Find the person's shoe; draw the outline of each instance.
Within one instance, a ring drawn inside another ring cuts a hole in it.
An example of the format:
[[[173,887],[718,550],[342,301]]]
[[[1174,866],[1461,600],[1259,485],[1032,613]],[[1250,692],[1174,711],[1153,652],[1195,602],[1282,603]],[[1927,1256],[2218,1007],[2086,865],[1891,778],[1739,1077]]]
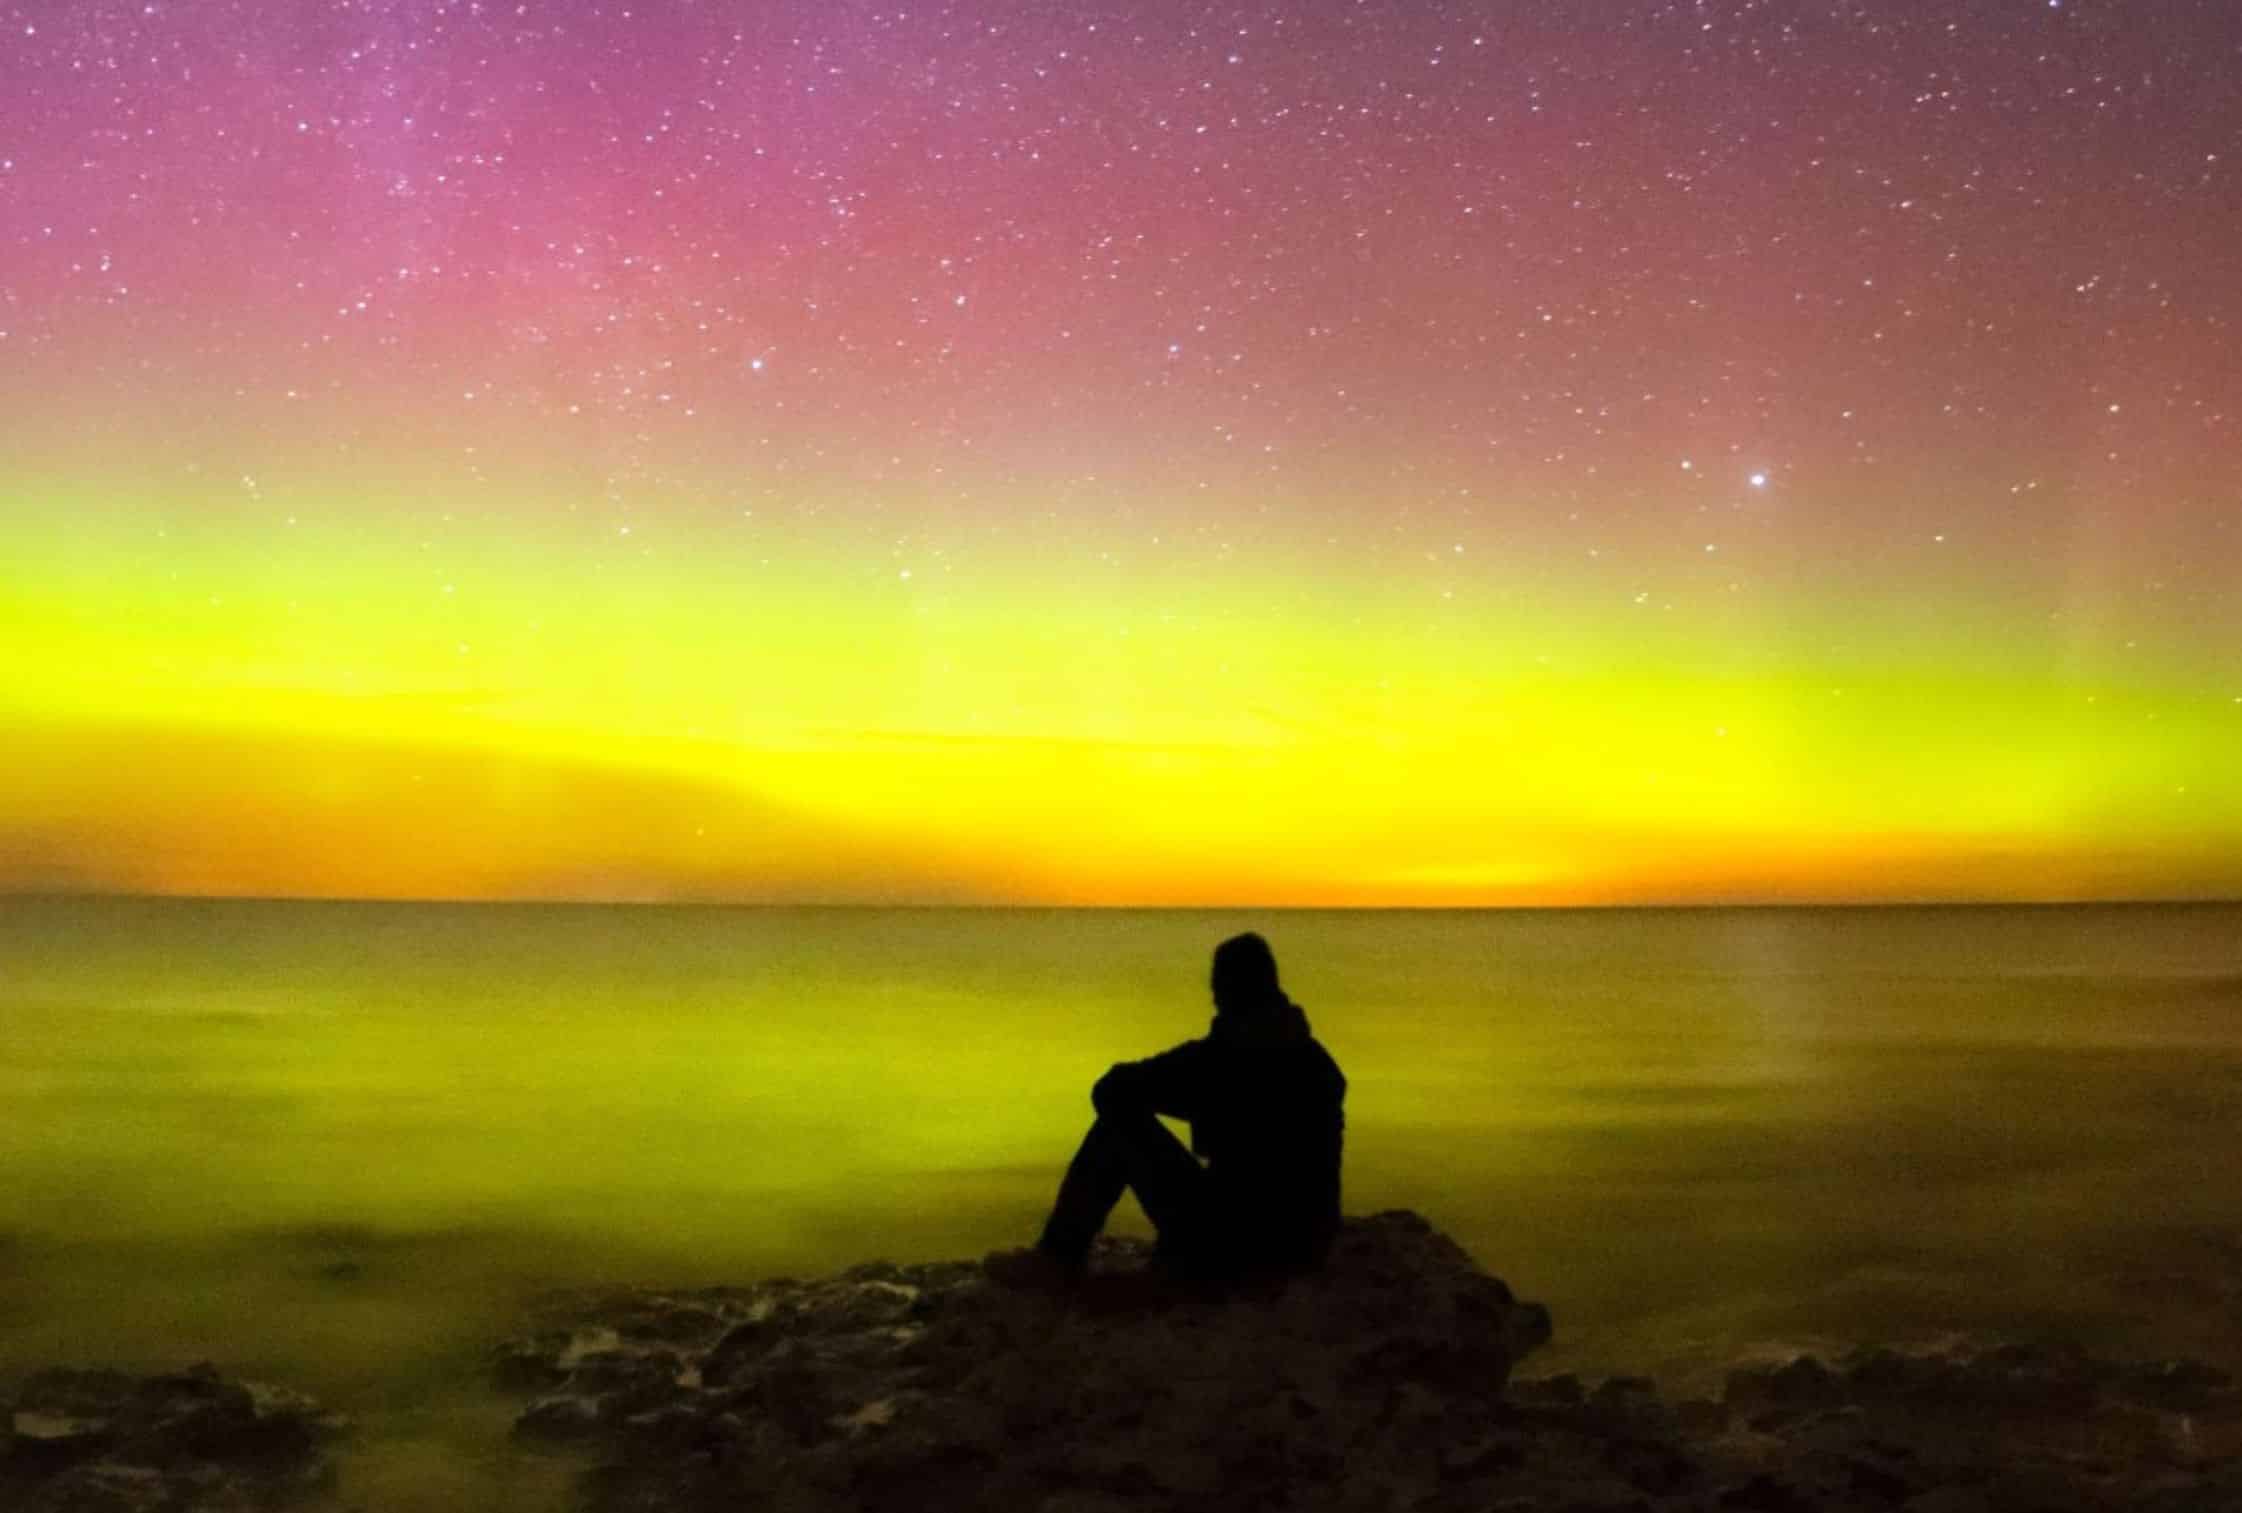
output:
[[[1071,1292],[1081,1283],[1086,1271],[1086,1265],[1074,1265],[1040,1248],[1031,1247],[992,1252],[982,1262],[983,1273],[997,1285],[1020,1291],[1055,1293]]]

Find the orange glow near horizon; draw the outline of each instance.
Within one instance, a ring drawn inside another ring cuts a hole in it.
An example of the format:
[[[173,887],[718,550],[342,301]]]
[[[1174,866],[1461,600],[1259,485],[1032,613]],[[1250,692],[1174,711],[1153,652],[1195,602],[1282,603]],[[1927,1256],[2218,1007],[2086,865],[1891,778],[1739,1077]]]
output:
[[[287,5],[245,0],[217,24],[197,7],[45,7],[0,28],[0,649],[0,890],[867,903],[1409,905],[2242,896],[2242,411],[2242,205],[2218,71],[2241,13],[2214,6],[2144,26],[2111,7],[1849,8],[1798,18],[1530,6],[1500,27],[1449,5],[1247,5],[1222,25],[1165,0],[1076,8]]]
[[[1612,624],[1522,583],[1507,610],[1423,609],[1405,582],[1345,579],[1310,556],[1239,565],[1226,580],[1116,571],[1095,596],[1071,596],[1043,566],[999,564],[922,583],[804,551],[757,563],[668,547],[619,566],[595,552],[454,534],[441,567],[375,539],[302,531],[280,552],[142,506],[21,542],[0,607],[21,671],[0,702],[0,889],[338,897],[987,904],[1416,906],[2230,896],[2242,892],[2242,707],[2189,668],[2178,643],[2155,679],[2127,681],[2089,656],[2052,670],[1997,606],[1951,600],[1928,641],[1871,594],[1769,607],[1745,626],[1715,597]]]

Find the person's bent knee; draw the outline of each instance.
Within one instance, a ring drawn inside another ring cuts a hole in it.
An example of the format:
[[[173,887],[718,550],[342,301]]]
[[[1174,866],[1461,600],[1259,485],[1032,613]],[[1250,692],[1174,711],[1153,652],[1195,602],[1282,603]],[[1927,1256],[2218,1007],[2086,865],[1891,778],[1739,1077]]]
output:
[[[1113,1116],[1118,1117],[1128,1112],[1115,1081],[1123,1068],[1118,1064],[1095,1082],[1091,1090],[1091,1100],[1093,1108],[1100,1117]]]

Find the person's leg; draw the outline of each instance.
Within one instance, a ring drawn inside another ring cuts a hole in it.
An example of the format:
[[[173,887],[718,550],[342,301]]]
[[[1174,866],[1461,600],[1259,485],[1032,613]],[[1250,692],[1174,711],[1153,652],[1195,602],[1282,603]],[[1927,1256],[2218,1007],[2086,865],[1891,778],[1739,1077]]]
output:
[[[1125,1189],[1132,1190],[1162,1239],[1164,1248],[1191,1248],[1205,1224],[1208,1174],[1181,1142],[1152,1113],[1124,1118],[1101,1116],[1094,1122],[1070,1165],[1037,1248],[1073,1267],[1085,1262],[1091,1243]]]

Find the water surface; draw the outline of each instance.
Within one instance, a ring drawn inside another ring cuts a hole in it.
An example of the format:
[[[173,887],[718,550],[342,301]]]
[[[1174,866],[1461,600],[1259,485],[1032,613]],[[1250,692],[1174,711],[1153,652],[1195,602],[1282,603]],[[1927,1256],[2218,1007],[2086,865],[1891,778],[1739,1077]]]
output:
[[[475,1386],[477,1355],[533,1289],[584,1280],[707,1281],[978,1252],[1031,1237],[1103,1067],[1203,1031],[1207,952],[1228,932],[1259,927],[1275,943],[1288,985],[1349,1075],[1348,1207],[1417,1207],[1558,1318],[1550,1369],[1645,1370],[1684,1382],[1739,1354],[1852,1340],[2062,1332],[2114,1353],[2242,1359],[2242,907],[1353,913],[863,911],[15,899],[0,912],[0,1375],[59,1360],[161,1365],[202,1357],[304,1386],[361,1415],[349,1495],[365,1507],[548,1506],[558,1480],[546,1464],[495,1454],[504,1412]]]

